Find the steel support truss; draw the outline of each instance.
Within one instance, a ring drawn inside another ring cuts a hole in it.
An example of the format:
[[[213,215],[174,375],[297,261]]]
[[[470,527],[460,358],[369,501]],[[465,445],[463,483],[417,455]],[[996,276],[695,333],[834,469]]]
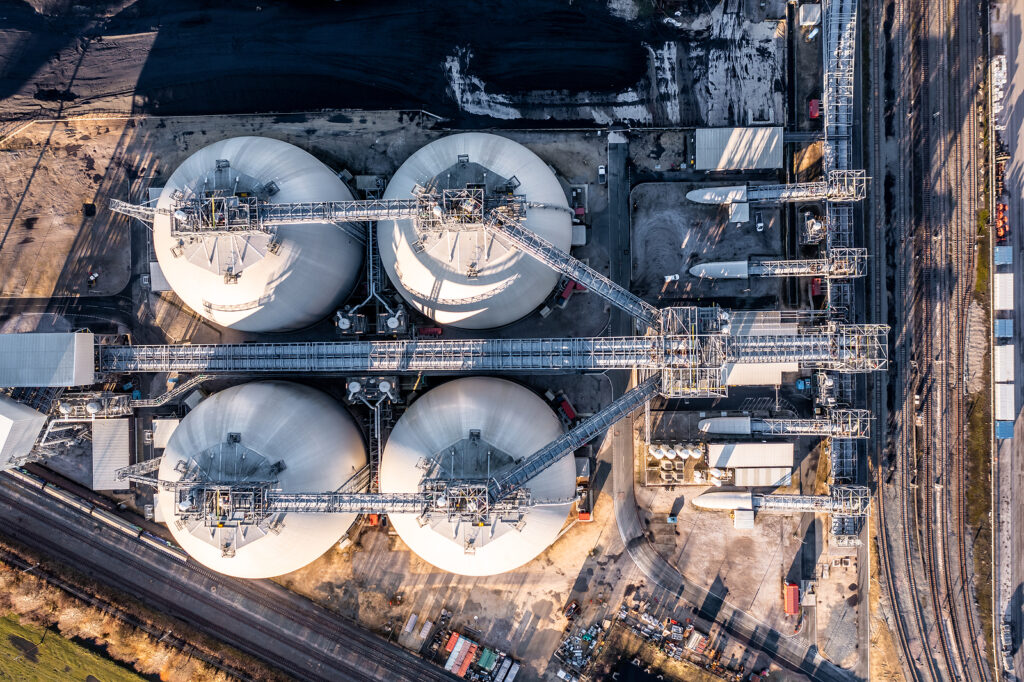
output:
[[[845,202],[859,201],[866,196],[867,176],[864,170],[835,169],[828,172],[826,181],[769,185],[751,185],[747,187],[747,200],[753,202],[785,203],[790,202],[822,200]]]
[[[753,505],[757,510],[765,512],[819,512],[854,517],[864,517],[867,513],[870,500],[870,494],[868,488],[861,486],[834,486],[830,495],[757,495],[753,497]]]
[[[862,248],[836,248],[828,251],[828,257],[823,259],[781,260],[769,260],[759,261],[749,267],[751,274],[763,277],[817,276],[833,278],[844,278],[861,277],[865,275],[868,258],[867,250]]]
[[[870,437],[871,416],[869,410],[831,410],[827,419],[755,419],[751,421],[752,432],[759,434],[785,436],[826,436],[845,439],[852,438],[861,439]]]
[[[827,442],[827,451],[830,462],[830,476],[832,484],[849,484],[855,481],[857,474],[857,449],[854,441],[844,437],[832,437]]]
[[[488,371],[497,372],[553,372],[571,370],[637,369],[648,372],[669,372],[662,382],[667,395],[692,395],[700,385],[710,391],[722,388],[721,373],[727,363],[796,362],[805,368],[828,369],[844,372],[874,371],[887,366],[887,327],[883,325],[843,325],[832,322],[825,326],[804,328],[792,334],[734,336],[712,330],[662,335],[557,339],[417,340],[204,345],[99,346],[99,372],[108,373],[181,371],[207,374],[240,373],[253,374],[302,373],[350,374],[395,374],[424,372],[453,373]]]

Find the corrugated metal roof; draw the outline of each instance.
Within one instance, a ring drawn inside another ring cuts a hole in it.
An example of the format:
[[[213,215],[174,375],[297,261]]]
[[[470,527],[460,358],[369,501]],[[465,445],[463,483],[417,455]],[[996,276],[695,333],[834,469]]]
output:
[[[95,362],[92,333],[25,333],[21,334],[0,334],[0,386],[13,387],[61,387],[91,385],[94,381]]]
[[[698,424],[698,429],[703,432],[714,434],[737,435],[749,435],[751,432],[751,420],[750,416],[720,416],[700,420]]]
[[[1014,277],[1012,273],[996,273],[994,276],[994,308],[997,310],[1012,310],[1014,307]]]
[[[781,127],[740,127],[736,128],[700,128],[696,130],[696,153],[695,166],[696,170],[735,170],[780,169],[783,165],[783,132]]]
[[[996,382],[1013,382],[1015,378],[1015,366],[1016,346],[1012,344],[996,345],[994,348],[994,373]]]
[[[792,481],[792,469],[788,467],[757,467],[753,468],[740,468],[734,469],[734,485],[744,487],[777,487],[790,485]]]
[[[994,324],[995,336],[998,338],[1013,338],[1013,319],[996,319]]]
[[[745,202],[740,203],[733,203],[729,205],[729,223],[744,223],[750,221],[749,203]]]
[[[754,520],[755,516],[753,510],[741,510],[743,509],[734,511],[734,529],[750,530],[754,528]]]
[[[129,418],[103,419],[95,420],[92,425],[92,490],[113,490],[127,488],[127,482],[117,480],[116,471],[129,465],[130,430],[129,432]]]
[[[1012,383],[997,383],[995,386],[995,417],[997,420],[1012,421],[1016,420],[1015,391],[1015,385]]]
[[[166,448],[170,438],[181,421],[177,419],[153,419],[153,449],[162,449]]]
[[[719,468],[746,468],[785,467],[792,468],[794,459],[794,447],[792,443],[770,443],[749,442],[745,443],[708,443],[708,463],[710,467]]]
[[[997,265],[1008,265],[1013,263],[1013,251],[1011,246],[996,246],[993,250],[993,262]]]
[[[738,203],[742,203],[747,201],[747,189],[746,185],[741,185],[737,186],[715,186],[692,190],[686,193],[686,200],[696,203],[720,205]]]
[[[756,386],[768,386],[781,385],[783,372],[795,372],[799,370],[799,363],[794,362],[790,363],[725,363],[725,383],[729,386],[751,385]]]
[[[27,456],[32,449],[46,421],[46,416],[39,412],[0,393],[0,467],[4,466],[13,459]]]
[[[749,277],[748,265],[748,261],[744,260],[736,261],[720,261],[700,263],[689,268],[689,274],[695,277],[719,279],[745,279]]]

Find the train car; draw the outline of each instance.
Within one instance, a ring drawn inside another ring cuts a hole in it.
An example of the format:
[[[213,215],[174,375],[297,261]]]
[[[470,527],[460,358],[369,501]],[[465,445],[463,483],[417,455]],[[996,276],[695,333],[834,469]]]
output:
[[[173,557],[183,563],[187,563],[188,555],[182,549],[173,543],[143,530],[139,536],[140,541]]]
[[[109,526],[135,537],[139,537],[144,530],[142,528],[127,521],[105,510],[97,508],[93,508],[91,516],[96,519]]]
[[[9,470],[9,473],[25,485],[30,485],[38,489],[42,489],[46,484],[45,480],[23,468],[19,467],[14,469]]]
[[[90,514],[95,506],[88,501],[51,483],[47,483],[43,489],[44,493],[59,500],[63,503],[76,509],[86,514]]]

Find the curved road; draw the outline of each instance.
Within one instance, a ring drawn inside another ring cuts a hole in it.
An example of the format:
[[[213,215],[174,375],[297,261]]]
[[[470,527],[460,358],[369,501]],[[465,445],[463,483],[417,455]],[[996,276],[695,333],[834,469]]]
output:
[[[702,617],[715,622],[734,638],[747,643],[753,648],[765,652],[779,664],[791,670],[802,673],[816,680],[841,681],[856,679],[852,674],[837,667],[820,656],[814,647],[797,637],[789,638],[726,602],[721,594],[715,594],[687,579],[660,555],[646,536],[638,510],[634,488],[634,466],[631,422],[629,416],[612,427],[608,437],[612,439],[612,470],[614,511],[618,528],[628,554],[648,579],[679,598],[697,606]]]
[[[101,583],[130,594],[149,607],[186,622],[197,629],[301,680],[325,680],[436,681],[456,679],[445,671],[296,594],[266,580],[244,581],[217,574],[191,561],[185,563],[118,530],[95,522],[91,517],[9,477],[0,475],[0,518],[5,519],[3,534],[37,551],[61,561]]]

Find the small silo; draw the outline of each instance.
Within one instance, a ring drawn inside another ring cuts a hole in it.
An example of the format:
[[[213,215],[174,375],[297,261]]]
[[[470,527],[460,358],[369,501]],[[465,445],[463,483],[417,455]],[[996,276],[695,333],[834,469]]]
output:
[[[168,179],[158,201],[153,230],[154,247],[161,270],[173,290],[194,311],[216,324],[243,331],[264,332],[303,328],[325,317],[351,293],[364,259],[365,246],[340,227],[330,224],[278,225],[275,238],[267,233],[172,237],[169,211],[180,198],[249,194],[272,203],[352,200],[352,193],[328,167],[298,147],[276,139],[257,137],[238,137],[217,142],[197,151],[182,163]]]
[[[180,422],[169,441],[160,464],[159,479],[173,481],[182,478],[181,470],[200,470],[206,479],[221,482],[277,480],[274,488],[284,492],[329,492],[337,489],[368,462],[364,442],[351,416],[340,405],[324,393],[302,385],[280,381],[262,381],[229,388],[204,400]],[[289,573],[315,560],[343,536],[356,518],[355,514],[288,513],[271,518],[265,525],[220,528],[204,522],[190,521],[180,527],[175,521],[175,494],[163,490],[157,494],[157,505],[177,543],[194,559],[218,572],[242,578],[265,578]]]
[[[383,493],[416,493],[426,470],[417,465],[441,453],[440,470],[459,478],[486,479],[488,475],[496,476],[516,465],[514,460],[529,456],[562,434],[561,422],[547,404],[528,389],[503,379],[477,377],[454,380],[431,390],[414,402],[398,421],[387,443],[380,468],[380,487]],[[533,502],[542,504],[528,508],[522,527],[500,522],[486,527],[454,524],[436,515],[424,526],[417,514],[393,514],[388,518],[411,551],[442,570],[465,575],[492,575],[510,571],[532,560],[553,543],[567,518],[575,492],[575,465],[571,455],[556,462],[527,483]]]
[[[498,328],[520,319],[540,305],[558,282],[559,274],[483,228],[441,232],[425,229],[417,219],[378,222],[378,241],[383,266],[401,295],[416,309],[440,323],[470,329]],[[419,187],[436,194],[448,190],[482,188],[488,193],[511,191],[529,202],[524,226],[566,252],[571,246],[571,215],[566,196],[554,174],[539,157],[521,144],[497,135],[475,132],[452,135],[435,141],[418,150],[395,173],[385,192],[385,198],[406,199],[416,196]]]

